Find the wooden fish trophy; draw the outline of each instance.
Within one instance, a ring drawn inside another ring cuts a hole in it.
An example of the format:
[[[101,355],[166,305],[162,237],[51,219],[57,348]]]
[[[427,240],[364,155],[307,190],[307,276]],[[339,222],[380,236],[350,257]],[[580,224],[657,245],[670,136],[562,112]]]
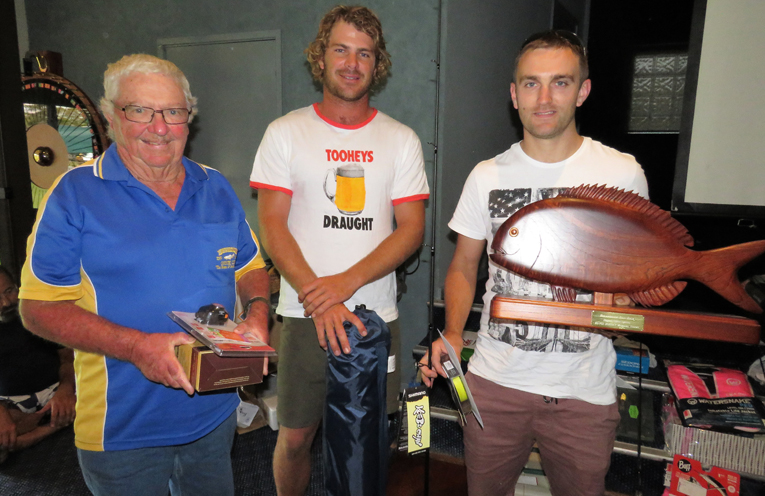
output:
[[[730,302],[751,313],[762,313],[762,309],[745,291],[737,276],[739,268],[765,251],[765,239],[709,251],[692,251],[693,240],[685,228],[665,211],[634,193],[614,188],[586,185],[566,190],[554,198],[534,202],[519,210],[504,222],[493,238],[491,261],[526,278],[552,284],[554,300],[494,296],[491,306],[491,317],[525,321],[753,344],[759,341],[760,328],[756,321],[742,317],[614,305],[614,293],[626,293],[634,301],[646,307],[662,305],[677,296],[688,284],[682,279],[693,279],[705,284]],[[576,288],[595,292],[592,304],[576,303]]]

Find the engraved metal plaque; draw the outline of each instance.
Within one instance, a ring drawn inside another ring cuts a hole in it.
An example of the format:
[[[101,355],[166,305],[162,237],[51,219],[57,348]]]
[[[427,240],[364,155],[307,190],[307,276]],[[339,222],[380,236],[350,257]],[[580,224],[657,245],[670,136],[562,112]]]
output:
[[[613,312],[592,311],[591,322],[592,327],[612,329],[628,331],[644,331],[644,316],[636,314],[629,314]]]

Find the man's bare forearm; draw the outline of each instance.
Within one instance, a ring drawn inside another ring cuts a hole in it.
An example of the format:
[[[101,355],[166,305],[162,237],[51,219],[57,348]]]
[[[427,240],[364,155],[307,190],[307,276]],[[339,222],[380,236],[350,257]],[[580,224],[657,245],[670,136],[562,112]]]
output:
[[[284,229],[272,226],[263,230],[262,232],[269,231],[269,235],[262,235],[264,245],[272,261],[281,274],[287,281],[292,286],[297,290],[317,277],[306,261],[301,250],[293,236],[285,226]]]
[[[268,301],[261,301],[253,303],[248,310],[246,321],[253,322],[256,327],[263,329],[267,331],[270,308],[270,283],[268,274],[265,269],[256,269],[250,271],[243,275],[237,283],[237,287],[240,299],[243,305],[247,303],[251,298],[260,297],[264,298]]]
[[[456,271],[452,272],[447,273],[445,284],[445,329],[444,334],[452,334],[461,335],[468,318],[473,301],[476,285],[476,277],[469,278],[461,272]]]
[[[71,301],[54,301],[20,300],[20,310],[25,326],[32,332],[46,339],[57,342],[71,348],[107,356],[134,364],[148,380],[171,387],[183,389],[190,395],[194,394],[194,390],[175,356],[174,347],[183,344],[190,344],[195,340],[189,335],[180,331],[176,333],[148,333],[118,325],[77,306]]]
[[[398,228],[368,255],[348,269],[347,271],[354,281],[357,289],[390,274],[398,267],[422,245],[424,229]]]
[[[317,277],[306,261],[300,248],[288,227],[288,219],[291,202],[290,196],[282,192],[262,189],[258,191],[259,200],[258,215],[260,227],[260,240],[277,269],[290,285],[298,291],[306,284],[314,280]]]
[[[349,284],[354,292],[359,288],[390,274],[421,246],[424,234],[425,216],[424,201],[415,201],[399,205],[394,208],[397,224],[396,229],[387,237],[371,252],[359,261],[340,274]]]
[[[483,251],[485,242],[458,235],[457,247],[445,279],[445,334],[453,334],[461,336],[471,310],[476,289],[478,265]]]
[[[424,232],[424,201],[417,201],[398,205],[394,209],[398,227],[370,253],[348,269],[340,273],[318,278],[301,288],[298,296],[305,309],[305,315],[317,317],[333,306],[347,301],[361,287],[389,274],[421,245]]]
[[[445,283],[445,324],[444,337],[459,355],[462,348],[462,335],[464,327],[471,309],[476,286],[478,265],[481,257],[485,242],[458,235],[457,246],[447,273]],[[425,366],[421,368],[423,382],[430,388],[434,379],[437,375],[448,376],[441,365],[441,356],[446,355],[446,348],[440,338],[434,341],[432,349],[433,353],[432,360],[428,353],[419,362]]]
[[[21,299],[20,304],[20,311],[25,327],[32,332],[44,338],[71,348],[103,355],[130,362],[136,342],[144,334],[140,331],[115,324],[93,313],[80,308],[71,301],[42,301]]]
[[[368,255],[347,270],[357,284],[357,289],[389,274],[398,267],[422,245],[425,226],[425,210],[423,201],[416,201],[396,207],[398,227],[375,249]],[[399,207],[406,209],[406,218],[402,222],[402,217],[399,211]]]
[[[60,386],[71,386],[73,389],[75,385],[75,378],[73,362],[74,358],[74,351],[70,348],[63,348],[58,351],[60,360],[59,375],[59,380]]]
[[[267,271],[263,268],[249,271],[241,277],[237,283],[237,288],[241,302],[245,303],[252,298],[260,296],[268,299],[270,296],[270,283]]]

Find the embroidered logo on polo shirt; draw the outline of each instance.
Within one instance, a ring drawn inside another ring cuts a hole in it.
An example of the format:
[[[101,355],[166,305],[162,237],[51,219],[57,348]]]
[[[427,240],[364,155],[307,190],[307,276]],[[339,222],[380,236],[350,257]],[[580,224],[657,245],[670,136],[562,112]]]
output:
[[[216,269],[231,269],[235,268],[235,265],[237,253],[237,248],[233,247],[228,247],[217,250],[217,254],[218,254],[216,259],[217,261]]]

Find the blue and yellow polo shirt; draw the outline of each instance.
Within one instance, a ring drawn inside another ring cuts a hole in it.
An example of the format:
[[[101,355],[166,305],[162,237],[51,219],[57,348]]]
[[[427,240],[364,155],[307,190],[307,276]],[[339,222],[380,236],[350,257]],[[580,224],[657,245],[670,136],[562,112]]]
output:
[[[171,310],[195,312],[200,306],[215,302],[234,312],[236,281],[249,270],[264,267],[257,240],[250,228],[241,205],[227,180],[219,172],[183,157],[186,176],[175,210],[128,172],[113,145],[102,156],[59,177],[43,199],[27,248],[27,259],[22,272],[21,298],[48,301],[74,300],[77,305],[115,323],[149,333],[180,331],[180,327],[165,315]],[[182,444],[197,440],[213,430],[235,410],[240,399],[232,392],[193,395],[148,381],[133,364],[92,353],[76,351],[75,364],[78,397],[75,430],[77,447],[87,450],[119,450]]]

